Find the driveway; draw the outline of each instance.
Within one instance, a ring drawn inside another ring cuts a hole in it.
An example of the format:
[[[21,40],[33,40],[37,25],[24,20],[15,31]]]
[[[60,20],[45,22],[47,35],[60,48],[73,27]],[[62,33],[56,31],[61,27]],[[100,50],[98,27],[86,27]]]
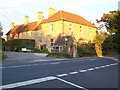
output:
[[[46,55],[48,54],[42,53],[31,53],[17,52],[5,52],[7,51],[3,52],[6,53],[4,54],[8,56],[7,60],[2,61],[4,62],[15,61],[23,61],[36,59],[40,59],[47,58]]]
[[[4,52],[9,58],[9,60],[13,59],[11,60],[16,59],[20,59],[33,58],[37,58],[35,57],[40,58],[46,57],[47,54],[43,53],[31,53],[17,52]]]

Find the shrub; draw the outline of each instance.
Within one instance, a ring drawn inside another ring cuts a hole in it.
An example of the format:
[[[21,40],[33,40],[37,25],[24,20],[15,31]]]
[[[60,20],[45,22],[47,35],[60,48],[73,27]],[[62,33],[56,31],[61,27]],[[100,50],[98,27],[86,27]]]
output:
[[[4,46],[8,49],[6,50],[15,51],[20,51],[21,49],[21,48],[25,47],[23,48],[28,47],[34,47],[35,45],[35,40],[25,39],[13,39],[15,40],[10,40],[6,42],[3,43],[3,47]]]
[[[118,39],[120,39],[119,34],[113,34],[115,35],[111,35],[107,38],[106,39],[102,45],[103,49],[103,54],[106,55],[118,54],[119,50],[120,50],[118,45],[120,44],[120,40]]]
[[[86,43],[88,44],[81,44],[78,46],[77,47],[78,56],[80,57],[87,56],[92,56],[96,55],[95,49],[95,45],[91,43]]]
[[[49,50],[47,48],[40,51],[42,53],[49,53]]]
[[[72,58],[71,55],[64,53],[50,53],[46,56],[48,57],[61,58]]]

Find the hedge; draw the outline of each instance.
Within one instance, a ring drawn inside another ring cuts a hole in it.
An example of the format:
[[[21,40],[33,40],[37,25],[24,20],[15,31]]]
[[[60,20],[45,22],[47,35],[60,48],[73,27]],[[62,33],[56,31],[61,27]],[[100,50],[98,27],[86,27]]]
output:
[[[14,40],[10,40],[8,41],[3,43],[3,46],[7,47],[6,48],[6,50],[15,51],[20,51],[22,47],[23,48],[27,47],[26,48],[28,47],[31,48],[35,47],[35,40],[27,39],[12,39]]]
[[[66,53],[50,53],[46,56],[48,57],[61,58],[72,58],[72,56]]]
[[[79,57],[90,56],[96,56],[95,45],[91,43],[87,43],[85,44],[81,44],[77,46],[77,50],[78,54]]]

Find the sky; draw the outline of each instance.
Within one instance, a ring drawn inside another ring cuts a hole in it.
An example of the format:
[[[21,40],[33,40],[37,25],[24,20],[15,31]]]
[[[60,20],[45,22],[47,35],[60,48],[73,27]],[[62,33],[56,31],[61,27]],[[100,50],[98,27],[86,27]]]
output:
[[[96,19],[100,19],[104,13],[108,13],[110,11],[114,10],[118,10],[118,3],[120,0],[0,0],[0,22],[3,28],[2,32],[3,30],[4,35],[10,30],[11,26],[11,22],[13,22],[16,24],[14,25],[22,24],[24,21],[24,17],[25,15],[29,16],[29,22],[37,21],[37,12],[39,11],[43,11],[43,14],[45,18],[47,18],[48,12],[48,8],[51,7],[55,8],[56,10],[57,11],[62,10],[76,14],[81,16],[85,18],[86,20],[91,21],[91,22],[96,24]]]

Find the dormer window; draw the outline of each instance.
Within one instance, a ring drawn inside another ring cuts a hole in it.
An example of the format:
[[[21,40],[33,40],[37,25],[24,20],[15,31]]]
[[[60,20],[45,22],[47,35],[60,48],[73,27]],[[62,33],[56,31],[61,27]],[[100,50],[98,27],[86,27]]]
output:
[[[53,31],[54,29],[54,25],[52,24],[50,24],[50,31]]]

